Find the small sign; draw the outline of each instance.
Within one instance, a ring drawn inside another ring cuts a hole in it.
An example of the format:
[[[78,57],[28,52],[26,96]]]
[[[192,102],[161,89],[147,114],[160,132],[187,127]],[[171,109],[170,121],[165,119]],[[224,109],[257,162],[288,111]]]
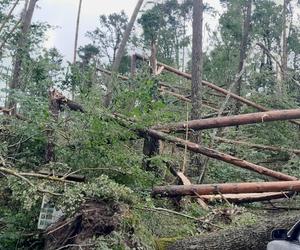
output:
[[[54,223],[58,221],[58,220],[63,214],[64,213],[60,210],[57,210],[51,202],[49,198],[45,195],[43,197],[40,213],[38,223],[38,229],[44,230],[49,226]]]

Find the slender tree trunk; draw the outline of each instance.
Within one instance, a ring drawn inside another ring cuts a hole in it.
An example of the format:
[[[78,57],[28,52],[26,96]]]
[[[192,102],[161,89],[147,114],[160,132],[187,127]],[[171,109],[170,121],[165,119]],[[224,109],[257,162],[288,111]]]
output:
[[[3,22],[1,23],[0,28],[0,34],[1,32],[5,26],[7,22],[8,22],[12,15],[12,11],[13,12],[15,8],[18,4],[20,0],[16,0],[16,1],[10,10]]]
[[[191,98],[192,102],[191,119],[201,119],[202,97],[202,69],[203,65],[202,46],[203,19],[203,0],[193,0],[193,33],[192,56],[192,81]],[[191,162],[189,172],[192,175],[200,175],[202,172],[202,166],[201,157],[197,154],[191,154]],[[201,144],[201,132],[200,131],[193,133],[192,138],[193,143]]]
[[[247,0],[246,5],[246,14],[244,19],[243,30],[243,35],[242,40],[240,46],[240,55],[238,69],[237,75],[238,74],[243,70],[244,64],[246,57],[247,46],[249,41],[249,34],[251,22],[252,4],[252,0]],[[242,81],[242,77],[239,77],[236,88],[236,94],[241,97]],[[235,114],[238,114],[240,110],[241,106],[240,102],[237,101],[236,104]]]
[[[34,12],[35,6],[38,0],[30,0],[27,10],[24,13],[24,17],[22,26],[20,36],[17,42],[17,49],[15,61],[13,71],[12,79],[9,84],[10,89],[13,90],[20,88],[21,85],[20,80],[21,71],[24,54],[28,48],[28,33],[30,28],[32,17]],[[15,99],[10,97],[9,100],[8,107],[13,110],[14,114],[16,111],[16,101]]]
[[[82,4],[82,0],[79,0],[79,4],[77,18],[76,24],[75,39],[74,47],[73,64],[77,63],[76,62],[77,53],[78,41],[79,28],[80,20],[81,10]]]
[[[282,96],[285,92],[285,86],[287,78],[287,71],[288,55],[287,36],[287,10],[290,0],[284,0],[283,5],[283,14],[282,33],[282,50],[281,63],[282,71],[281,78],[278,82],[278,96]]]
[[[129,37],[133,27],[138,14],[143,3],[143,0],[138,0],[138,1],[133,13],[129,22],[124,33],[120,46],[118,50],[113,64],[112,71],[117,72],[119,68],[121,61],[122,57],[124,56],[126,45],[128,41]]]
[[[75,67],[77,55],[78,39],[79,30],[80,22],[81,10],[82,4],[82,0],[79,0],[79,5],[78,9],[76,25],[75,34],[74,49],[73,60],[73,64]],[[75,98],[75,86],[72,86],[72,100],[76,99]]]
[[[149,160],[149,158],[153,157],[159,154],[160,150],[160,143],[158,139],[151,137],[147,137],[144,139],[143,152],[144,156],[143,163],[143,168],[148,171],[154,171],[158,169],[154,166],[150,164],[152,163]],[[157,52],[156,45],[156,41],[153,39],[151,43],[151,58],[150,56],[151,72],[154,77],[157,73],[157,57],[156,59]]]
[[[107,93],[104,99],[104,105],[105,107],[109,107],[111,103],[113,95],[113,82],[115,78],[114,73],[117,73],[119,69],[120,64],[125,52],[126,46],[127,43],[131,32],[138,14],[143,3],[143,0],[138,0],[138,1],[133,13],[124,33],[123,37],[118,50],[117,50],[115,55],[115,52],[112,68],[112,76],[109,83],[108,84],[107,88]]]

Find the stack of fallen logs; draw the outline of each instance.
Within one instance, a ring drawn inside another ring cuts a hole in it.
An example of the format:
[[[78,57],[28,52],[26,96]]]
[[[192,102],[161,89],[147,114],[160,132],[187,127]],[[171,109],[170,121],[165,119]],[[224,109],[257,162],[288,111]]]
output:
[[[183,185],[171,186],[154,187],[152,194],[155,196],[195,196],[199,199],[209,201],[217,199],[226,200],[232,202],[247,202],[267,200],[278,198],[286,197],[293,192],[300,191],[300,181],[295,177],[269,169],[264,167],[209,148],[169,135],[170,132],[184,132],[187,128],[194,131],[199,130],[241,125],[267,122],[289,120],[292,124],[300,125],[300,122],[292,119],[300,119],[300,109],[271,111],[267,108],[246,99],[207,81],[203,81],[203,85],[217,92],[221,95],[228,96],[240,102],[263,112],[232,116],[198,120],[164,125],[165,126],[158,126],[142,131],[141,135],[145,134],[156,139],[173,143],[182,148],[187,147],[188,150],[204,155],[208,157],[223,161],[239,167],[253,171],[258,173],[285,182],[267,182],[245,183],[235,183],[202,185],[192,185],[184,174],[178,171],[177,176]],[[285,149],[280,147],[260,145],[243,142],[239,142],[216,137],[216,140],[228,143],[234,143],[247,145],[253,147],[279,152],[284,151],[296,154],[300,154],[300,149]],[[186,102],[190,102],[189,98],[174,92],[172,86],[161,83],[160,91]],[[160,73],[164,70],[171,72],[190,80],[192,75],[180,71],[163,63],[157,62],[157,66],[161,68]],[[136,54],[132,57],[133,61],[139,59],[145,61],[149,61],[146,57]],[[205,103],[205,107],[218,111],[215,107],[209,106],[209,103]],[[100,70],[108,75],[111,72]],[[132,69],[131,72],[135,73],[137,69]],[[136,66],[136,61],[131,64]],[[122,80],[127,80],[123,76]]]
[[[134,129],[140,137],[148,138],[152,138],[172,143],[181,148],[186,148],[190,151],[204,155],[208,157],[222,161],[247,170],[253,171],[262,175],[279,180],[274,182],[238,183],[194,185],[189,181],[183,173],[179,172],[174,174],[181,180],[182,185],[176,186],[170,186],[154,187],[152,194],[155,196],[194,196],[198,199],[208,201],[216,199],[221,199],[235,202],[268,200],[287,196],[294,192],[300,191],[300,181],[295,177],[287,175],[247,161],[189,141],[170,135],[169,132],[184,132],[187,128],[194,131],[199,130],[241,125],[267,122],[289,120],[292,124],[300,125],[300,122],[295,120],[300,118],[300,109],[282,110],[278,110],[272,111],[245,98],[236,95],[228,91],[209,82],[203,81],[204,85],[216,91],[220,94],[229,96],[237,100],[262,112],[231,116],[204,119],[157,126],[149,129],[142,129],[138,128]],[[59,105],[60,109],[66,106],[75,111],[85,112],[82,106],[70,100],[58,92],[59,94],[52,96]],[[167,65],[157,62],[161,69],[160,71],[165,70],[186,78],[191,79],[190,75],[173,68]],[[300,149],[290,149],[286,150],[279,147],[251,144],[251,146],[270,150],[291,152],[296,154],[300,153]],[[115,119],[125,126],[129,126],[132,130],[133,120],[125,118],[121,115],[114,114],[110,117]],[[176,94],[171,94],[179,99],[189,101],[188,97],[181,98]],[[166,88],[172,88],[162,82],[162,91]],[[148,60],[139,55],[136,55],[132,58]],[[100,69],[98,70],[106,74],[111,74],[111,72]],[[215,138],[220,141],[227,142],[224,138]],[[124,76],[117,76],[124,80],[129,80]],[[7,111],[3,109],[1,111],[5,113]],[[234,143],[233,140],[228,143]]]
[[[152,194],[155,196],[183,196],[187,195],[196,197],[207,201],[217,199],[223,199],[234,202],[245,202],[267,200],[284,197],[289,195],[293,192],[300,191],[300,181],[295,177],[275,171],[217,151],[167,134],[173,132],[185,132],[187,128],[194,131],[199,130],[241,125],[276,121],[289,120],[292,124],[300,125],[299,121],[292,120],[300,118],[300,109],[271,111],[268,109],[247,99],[237,95],[214,84],[203,80],[203,85],[225,96],[229,96],[234,99],[240,102],[263,112],[232,116],[198,120],[164,125],[165,126],[157,126],[147,130],[148,135],[160,140],[168,141],[175,144],[180,147],[185,147],[189,150],[215,159],[223,161],[242,168],[250,170],[275,179],[283,181],[283,182],[232,183],[223,184],[195,185],[182,181],[183,185],[154,187]],[[284,151],[296,154],[300,154],[300,149],[285,149],[278,147],[253,144],[228,140],[221,138],[215,138],[221,142],[242,144],[258,148],[280,152]],[[157,62],[157,66],[167,71],[190,80],[192,75],[180,71],[163,63]],[[161,91],[190,103],[190,99],[168,90],[164,89],[169,87],[161,85]],[[147,61],[146,57],[136,54],[131,58]],[[187,179],[182,172],[178,176],[181,181],[183,177]],[[131,72],[135,72],[134,68]],[[136,66],[136,63],[131,64]]]

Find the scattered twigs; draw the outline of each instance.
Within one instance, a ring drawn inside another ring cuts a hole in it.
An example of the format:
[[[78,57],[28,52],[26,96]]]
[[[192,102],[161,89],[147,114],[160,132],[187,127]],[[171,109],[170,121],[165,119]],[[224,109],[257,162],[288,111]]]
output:
[[[239,145],[245,146],[253,148],[265,150],[279,152],[286,152],[293,153],[299,155],[300,153],[300,149],[292,149],[280,147],[264,145],[251,143],[249,142],[232,140],[219,137],[216,137],[215,140],[224,143]]]
[[[232,98],[238,100],[238,101],[254,108],[260,111],[268,111],[271,110],[261,105],[255,103],[247,99],[235,94],[228,91],[210,82],[206,81],[202,81],[203,85],[218,92],[225,96],[229,94]],[[160,62],[156,62],[158,66],[164,66],[164,69],[168,71],[183,77],[190,80],[191,79],[191,75],[187,73],[183,72],[168,65],[164,64]],[[148,60],[148,58],[138,54],[136,54],[136,58],[139,59],[144,60]],[[300,126],[300,122],[291,120],[290,122],[295,124]]]
[[[172,214],[183,217],[189,219],[199,222],[205,223],[218,228],[221,229],[223,229],[224,228],[220,226],[207,221],[200,218],[199,218],[185,214],[171,210],[163,208],[159,208],[155,207],[156,208],[146,207],[135,207],[136,209],[140,209],[148,211],[157,212],[167,213]]]
[[[163,93],[165,93],[169,95],[173,96],[180,100],[191,103],[191,99],[184,96],[171,91],[164,89],[166,88],[161,87],[159,90]],[[204,100],[202,105],[207,108],[215,111],[217,111],[219,110],[209,105],[208,104],[207,102],[206,104]]]

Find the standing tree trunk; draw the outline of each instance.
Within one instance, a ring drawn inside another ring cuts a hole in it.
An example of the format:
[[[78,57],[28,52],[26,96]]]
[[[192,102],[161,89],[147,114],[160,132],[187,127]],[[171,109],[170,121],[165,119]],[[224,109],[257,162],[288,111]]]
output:
[[[143,168],[147,171],[154,171],[158,169],[154,167],[156,166],[151,165],[151,161],[149,161],[149,158],[153,157],[159,154],[160,150],[160,143],[158,139],[151,137],[147,137],[144,139],[143,152],[144,156],[143,163]],[[151,55],[150,59],[151,71],[152,75],[155,77],[157,73],[157,55],[156,42],[154,38],[151,42]]]
[[[79,0],[79,4],[77,18],[76,25],[75,36],[74,47],[73,62],[74,67],[76,63],[77,54],[78,40],[79,29],[80,19],[82,3],[82,0]],[[72,86],[72,100],[76,99],[75,98],[75,86]]]
[[[20,82],[20,78],[22,65],[24,54],[26,51],[28,47],[28,35],[31,23],[32,17],[34,12],[35,6],[38,0],[30,0],[27,10],[25,6],[24,15],[24,16],[21,30],[19,38],[17,42],[17,48],[14,67],[13,70],[13,74],[12,79],[9,84],[10,89],[12,90],[19,89],[21,84]],[[8,103],[8,108],[12,109],[12,111],[15,115],[16,111],[16,101],[15,99],[10,97]],[[27,6],[27,4],[24,5]]]
[[[54,162],[55,160],[55,132],[51,125],[46,126],[48,127],[46,131],[47,142],[46,146],[44,159],[46,164],[47,163]],[[59,93],[55,90],[51,91],[49,91],[49,110],[51,115],[53,119],[52,121],[56,123],[58,121],[59,113],[59,102],[58,97]]]
[[[191,97],[192,103],[191,118],[192,120],[201,118],[202,98],[202,67],[203,63],[202,48],[202,42],[203,20],[203,0],[194,0],[193,5],[193,33],[192,56],[192,82]],[[189,173],[190,175],[199,174],[199,176],[202,172],[202,168],[201,157],[197,154],[191,154],[191,161]],[[199,144],[201,141],[201,133],[202,132],[198,131],[192,134],[192,142]]]
[[[79,0],[79,4],[77,18],[76,24],[75,39],[74,47],[73,64],[77,63],[76,62],[77,53],[78,41],[78,35],[79,31],[80,17],[82,4],[82,0]]]
[[[278,95],[280,95],[284,94],[284,86],[285,82],[287,79],[287,69],[288,55],[287,36],[287,10],[290,0],[284,0],[283,7],[283,15],[282,34],[282,59],[281,57],[282,74],[281,81],[279,81],[278,91]]]
[[[157,53],[156,42],[157,41],[153,40],[151,42],[151,55],[150,59],[151,71],[152,75],[154,75],[154,77],[157,73]]]
[[[246,14],[244,19],[243,30],[242,40],[240,46],[240,50],[238,70],[237,74],[238,74],[242,71],[244,66],[244,62],[246,58],[247,45],[248,45],[249,38],[249,34],[251,22],[252,2],[252,0],[247,0],[246,5]],[[242,77],[239,77],[238,82],[237,80],[236,94],[241,97],[242,81]],[[236,102],[236,105],[235,114],[238,114],[240,110],[241,106],[240,102]]]

